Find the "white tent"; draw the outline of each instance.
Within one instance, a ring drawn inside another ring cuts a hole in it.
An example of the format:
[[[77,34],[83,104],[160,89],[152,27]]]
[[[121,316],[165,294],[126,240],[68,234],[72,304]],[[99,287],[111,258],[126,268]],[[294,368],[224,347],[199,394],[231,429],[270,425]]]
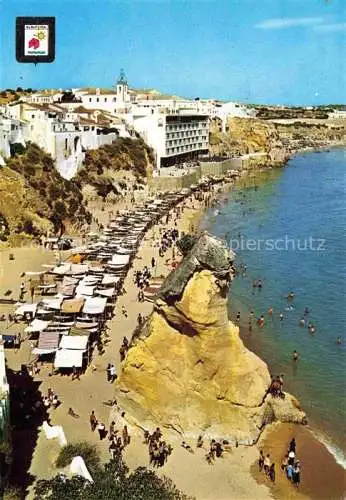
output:
[[[120,279],[120,277],[114,276],[109,274],[105,274],[103,277],[101,284],[102,285],[109,285],[116,284]]]
[[[75,335],[73,336],[63,336],[60,341],[59,348],[60,349],[68,349],[85,351],[87,346],[89,336],[87,335],[78,336],[80,335]]]
[[[49,321],[45,321],[37,319],[34,319],[30,324],[29,326],[25,328],[24,332],[26,333],[41,332],[45,329],[46,329],[49,324]]]
[[[85,301],[83,309],[83,313],[88,314],[101,314],[105,311],[107,300],[107,298],[95,297],[87,297]]]
[[[113,254],[112,259],[107,263],[116,266],[124,266],[128,264],[130,259],[130,257],[129,255],[117,254]]]
[[[54,268],[52,271],[53,274],[62,275],[66,274],[69,272],[71,268],[71,264],[67,263],[65,263],[55,267]]]
[[[47,421],[44,421],[42,427],[44,431],[47,438],[47,439],[58,438],[59,442],[61,446],[66,446],[67,442],[62,426],[50,426]]]
[[[62,302],[62,298],[56,297],[55,298],[51,298],[47,299],[48,298],[43,299],[41,303],[46,307],[50,309],[56,310],[60,310],[60,307]]]
[[[59,349],[56,353],[54,364],[54,368],[71,368],[74,366],[78,368],[82,367],[83,355],[83,350],[67,349]]]
[[[88,286],[81,284],[80,284],[76,287],[75,294],[77,296],[93,296],[95,288],[95,286]]]
[[[87,480],[92,483],[94,482],[88,470],[82,457],[81,456],[77,456],[75,457],[74,457],[70,465],[70,472],[74,475],[76,475],[81,476]]]
[[[98,295],[105,297],[112,297],[115,293],[115,287],[111,287],[113,288],[101,289],[96,289],[95,292]]]
[[[38,304],[36,303],[30,304],[26,303],[21,305],[17,308],[17,309],[14,314],[16,316],[24,316],[24,315],[29,313],[33,315],[33,317],[36,313],[37,307]]]

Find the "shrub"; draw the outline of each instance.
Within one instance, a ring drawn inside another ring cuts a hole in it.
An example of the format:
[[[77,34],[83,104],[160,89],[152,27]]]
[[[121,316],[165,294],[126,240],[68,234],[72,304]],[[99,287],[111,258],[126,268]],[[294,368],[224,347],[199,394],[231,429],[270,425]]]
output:
[[[73,444],[69,444],[63,447],[60,452],[56,461],[56,466],[59,468],[63,468],[69,466],[72,460],[76,456],[81,456],[90,472],[92,473],[98,469],[100,465],[100,459],[96,450],[94,446],[86,442],[80,442]]]
[[[25,151],[25,146],[24,146],[20,143],[14,143],[10,145],[10,152],[11,156],[14,156],[23,154]]]

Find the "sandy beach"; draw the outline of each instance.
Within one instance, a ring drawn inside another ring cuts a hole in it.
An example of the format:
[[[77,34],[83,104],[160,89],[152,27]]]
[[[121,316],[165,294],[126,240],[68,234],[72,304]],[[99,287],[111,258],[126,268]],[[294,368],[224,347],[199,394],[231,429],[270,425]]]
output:
[[[164,466],[157,472],[171,478],[180,490],[200,500],[208,500],[288,498],[342,498],[344,473],[323,445],[317,441],[307,429],[286,424],[266,433],[258,446],[234,448],[210,466],[205,459],[207,449],[196,449],[196,443],[188,443],[195,453],[190,453],[181,447],[181,437],[167,436],[167,440],[173,447],[173,452]],[[42,365],[35,379],[39,385],[40,392],[45,395],[50,387],[58,394],[62,404],[55,410],[50,410],[50,424],[62,425],[68,442],[88,441],[96,446],[104,460],[109,459],[108,440],[100,441],[97,433],[90,432],[89,413],[94,410],[99,421],[103,421],[107,427],[115,414],[112,410],[113,386],[107,381],[106,368],[108,363],[113,363],[118,373],[120,369],[119,349],[124,336],[130,338],[137,325],[137,314],[149,315],[152,309],[152,302],[137,302],[137,289],[133,280],[133,271],[151,265],[151,257],[155,257],[154,277],[164,277],[170,272],[172,260],[168,254],[160,258],[156,244],[160,236],[160,231],[167,227],[165,215],[159,223],[148,231],[142,241],[124,283],[126,293],[118,297],[113,319],[108,322],[106,353],[101,356],[95,352],[91,364],[79,380],[71,381],[71,376],[51,375],[51,365]],[[22,278],[20,274],[28,270],[42,270],[41,265],[55,263],[55,252],[36,247],[1,251],[1,294],[10,289],[17,298]],[[59,451],[59,445],[53,440],[48,441],[40,430],[31,460],[20,465],[27,467],[32,483],[35,477],[48,478],[58,473],[54,463]],[[279,465],[292,432],[297,439],[299,454],[303,464],[302,485],[298,493],[282,476]],[[131,443],[124,451],[124,458],[129,467],[149,466],[148,448],[143,442],[143,432],[128,420]],[[204,211],[204,203],[185,199],[185,208],[176,225],[180,232],[189,232],[193,225],[195,230]],[[257,472],[258,449],[262,448],[271,453],[277,465],[277,484],[273,485],[262,475]],[[28,363],[31,347],[29,341],[24,341],[19,351],[6,350],[8,368],[18,370],[22,363]],[[0,313],[8,314],[14,306],[0,304]],[[69,407],[79,416],[75,418],[68,415]],[[22,325],[15,325],[8,328],[14,332],[19,330]],[[15,261],[9,261],[9,253],[14,253]],[[119,416],[118,422],[119,430],[124,422]],[[122,313],[123,306],[128,312],[127,319]],[[19,483],[26,484],[27,476]],[[27,498],[33,498],[31,490]],[[229,185],[224,187],[224,191],[230,189]],[[326,475],[328,469],[328,482]]]

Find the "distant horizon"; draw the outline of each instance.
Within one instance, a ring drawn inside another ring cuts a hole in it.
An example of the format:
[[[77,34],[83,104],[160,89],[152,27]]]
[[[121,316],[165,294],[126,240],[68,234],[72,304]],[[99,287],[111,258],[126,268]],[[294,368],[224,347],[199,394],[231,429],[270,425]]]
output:
[[[4,69],[0,75],[0,88],[73,88],[90,86],[90,81],[97,87],[112,87],[122,66],[126,71],[130,85],[136,88],[161,88],[163,93],[228,101],[269,105],[312,106],[346,102],[346,74],[344,70],[346,19],[346,2],[342,0],[327,2],[323,0],[263,0],[259,3],[255,0],[106,0],[101,3],[95,0],[11,0],[0,5],[1,33],[0,55]],[[56,60],[50,64],[19,64],[15,58],[15,18],[25,16],[56,16]]]

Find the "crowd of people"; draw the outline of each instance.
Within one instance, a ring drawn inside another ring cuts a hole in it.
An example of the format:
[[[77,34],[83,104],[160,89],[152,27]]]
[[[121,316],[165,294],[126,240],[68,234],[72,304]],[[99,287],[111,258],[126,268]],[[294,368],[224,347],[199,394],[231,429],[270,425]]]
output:
[[[296,442],[294,437],[290,442],[288,448],[287,453],[284,458],[282,462],[281,467],[282,471],[285,471],[288,480],[292,482],[296,487],[299,487],[301,474],[301,466],[300,462],[296,457]]]
[[[291,482],[298,488],[300,483],[301,475],[301,468],[300,461],[296,459],[296,442],[294,437],[289,444],[288,448],[287,453],[283,459],[281,465],[281,469],[286,475],[287,479]],[[265,455],[263,451],[264,450],[260,450],[260,454],[258,462],[260,472],[264,472],[267,477],[274,483],[276,478],[275,463],[273,462],[269,453]]]
[[[171,454],[173,450],[172,446],[167,444],[162,438],[162,432],[158,426],[151,435],[148,430],[144,432],[144,436],[145,442],[148,446],[149,458],[149,463],[155,467],[162,467],[166,462],[168,458]]]

